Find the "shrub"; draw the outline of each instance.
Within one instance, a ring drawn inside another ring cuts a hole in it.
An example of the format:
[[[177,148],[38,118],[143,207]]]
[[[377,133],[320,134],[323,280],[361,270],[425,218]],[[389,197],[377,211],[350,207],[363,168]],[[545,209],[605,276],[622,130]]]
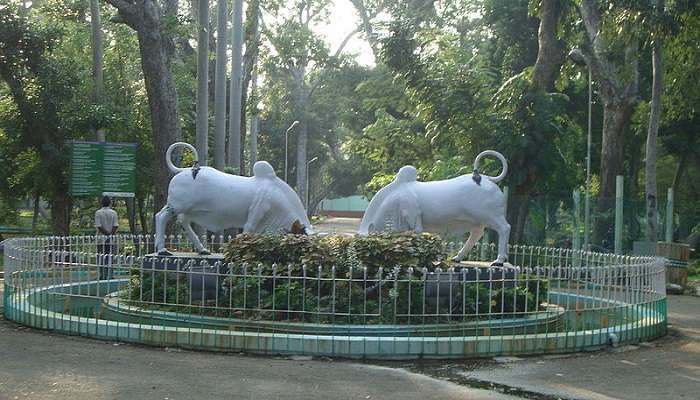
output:
[[[435,290],[436,280],[426,279],[424,270],[433,271],[438,267],[447,267],[444,242],[438,236],[406,232],[397,234],[377,234],[362,236],[239,235],[225,247],[225,259],[229,264],[216,299],[219,303],[194,304],[190,301],[185,274],[160,271],[146,271],[133,273],[129,288],[122,297],[135,301],[141,301],[150,307],[175,310],[179,303],[185,312],[257,320],[282,320],[304,322],[342,324],[418,324],[459,322],[478,315],[507,316],[512,313],[538,310],[547,293],[547,281],[519,275],[517,285],[508,287],[503,281],[479,282],[457,280],[438,284],[442,289]],[[461,276],[458,267],[455,276]]]
[[[688,275],[694,279],[700,279],[700,259],[696,259],[688,263]]]
[[[341,236],[313,236],[273,234],[257,235],[240,235],[233,239],[225,248],[225,258],[227,262],[238,264],[247,263],[253,265],[261,264],[267,268],[275,263],[281,266],[291,265],[298,268],[305,264],[308,268],[336,266],[339,270],[347,270],[351,267],[367,267],[370,274],[374,274],[379,268],[408,267],[432,269],[443,264],[446,257],[444,241],[438,236],[426,233],[405,232],[396,234],[385,233],[351,237]]]
[[[175,309],[175,304],[188,304],[190,299],[189,290],[186,275],[170,271],[152,271],[133,269],[131,274],[127,288],[121,295],[121,298],[127,301],[139,304],[144,303],[155,303],[157,308],[166,310]]]

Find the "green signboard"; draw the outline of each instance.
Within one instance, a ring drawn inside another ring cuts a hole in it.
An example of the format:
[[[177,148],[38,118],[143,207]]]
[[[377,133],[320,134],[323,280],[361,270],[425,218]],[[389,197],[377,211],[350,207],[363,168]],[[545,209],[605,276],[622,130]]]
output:
[[[136,185],[135,175],[136,163],[136,143],[121,143],[74,141],[71,144],[71,158],[69,191],[72,196],[99,196],[104,194],[116,197],[133,197]]]

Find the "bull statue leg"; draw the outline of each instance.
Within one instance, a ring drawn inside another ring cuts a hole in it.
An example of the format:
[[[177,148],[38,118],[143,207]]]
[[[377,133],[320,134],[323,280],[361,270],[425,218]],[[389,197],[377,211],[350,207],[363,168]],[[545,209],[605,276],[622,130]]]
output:
[[[155,252],[159,255],[173,255],[165,248],[165,232],[167,225],[169,221],[175,214],[174,210],[170,206],[166,204],[155,216]]]
[[[470,235],[467,241],[457,254],[453,259],[453,261],[458,262],[462,261],[464,258],[472,249],[478,241],[483,235],[484,231],[484,226],[478,226],[470,230]]]
[[[196,251],[201,255],[208,255],[212,253],[204,247],[199,238],[191,226],[191,221],[182,214],[178,216],[178,221],[182,226],[186,236],[193,245]]]
[[[490,225],[498,234],[498,255],[496,260],[491,264],[494,266],[503,266],[507,260],[508,254],[508,243],[511,227],[509,223],[506,220],[504,216],[497,216],[494,220]]]

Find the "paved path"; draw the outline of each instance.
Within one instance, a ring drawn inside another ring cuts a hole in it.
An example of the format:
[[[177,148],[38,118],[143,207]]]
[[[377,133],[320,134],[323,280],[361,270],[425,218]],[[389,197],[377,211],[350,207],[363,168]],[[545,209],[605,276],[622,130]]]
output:
[[[356,234],[360,225],[361,219],[356,218],[330,217],[326,217],[322,220],[314,225],[315,230],[322,233],[343,234]]]
[[[612,351],[605,351],[567,356],[534,357],[506,363],[495,363],[474,367],[455,364],[442,367],[450,369],[450,377],[461,377],[464,383],[487,385],[522,389],[529,392],[543,394],[542,398],[588,399],[597,400],[622,399],[638,400],[683,399],[700,399],[700,298],[689,296],[668,296],[670,334],[666,337],[641,346],[630,346]]]

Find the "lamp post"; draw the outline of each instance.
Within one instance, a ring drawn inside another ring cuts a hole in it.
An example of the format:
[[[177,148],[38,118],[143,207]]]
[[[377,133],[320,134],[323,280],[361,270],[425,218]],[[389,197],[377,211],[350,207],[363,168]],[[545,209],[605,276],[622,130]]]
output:
[[[587,67],[588,77],[588,108],[587,145],[586,168],[586,185],[585,190],[584,221],[584,238],[583,249],[588,251],[589,243],[590,207],[590,188],[591,166],[591,153],[592,131],[592,76],[591,67],[579,49],[574,49],[569,52],[568,56],[575,64]]]
[[[591,167],[591,163],[592,119],[592,81],[590,64],[588,66],[588,121],[587,144],[586,175],[585,201],[584,210],[584,238],[583,249],[587,251],[589,246],[589,234],[590,212],[590,187]]]
[[[295,120],[287,129],[285,133],[285,175],[284,173],[285,179],[284,177],[285,182],[288,182],[288,136],[290,132],[299,122],[298,120]]]
[[[310,196],[309,175],[309,168],[310,164],[318,160],[318,157],[314,157],[307,162],[306,167],[307,174],[306,175],[306,201],[307,215],[309,212],[309,202]]]

